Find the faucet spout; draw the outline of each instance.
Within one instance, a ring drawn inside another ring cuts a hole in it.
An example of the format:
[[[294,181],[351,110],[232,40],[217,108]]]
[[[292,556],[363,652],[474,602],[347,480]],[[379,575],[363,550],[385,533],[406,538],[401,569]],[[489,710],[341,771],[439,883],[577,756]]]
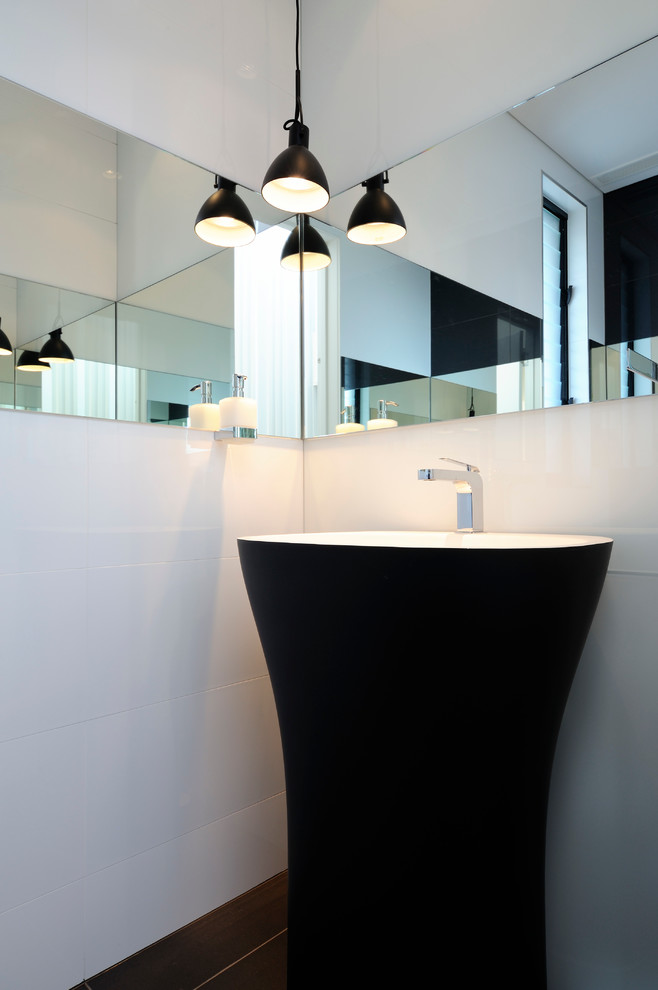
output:
[[[461,532],[482,532],[484,528],[483,523],[483,485],[481,473],[476,466],[449,458],[439,459],[457,468],[423,468],[418,470],[418,479],[430,481],[450,481],[455,485],[457,496],[457,530]]]

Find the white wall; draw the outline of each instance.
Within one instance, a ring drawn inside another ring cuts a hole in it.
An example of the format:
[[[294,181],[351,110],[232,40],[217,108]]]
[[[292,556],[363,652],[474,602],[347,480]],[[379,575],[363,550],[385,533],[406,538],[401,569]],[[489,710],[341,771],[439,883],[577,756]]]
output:
[[[369,528],[455,529],[456,501],[452,485],[418,483],[417,468],[435,466],[442,455],[478,464],[484,479],[485,528],[494,531],[563,532],[613,536],[615,541],[608,578],[570,696],[558,744],[549,813],[547,848],[547,913],[549,990],[648,990],[658,985],[658,917],[657,878],[658,792],[655,785],[658,744],[658,666],[656,662],[655,614],[658,602],[658,521],[654,499],[658,484],[658,396],[645,397],[424,425],[394,430],[305,441],[305,519],[307,531]]]
[[[4,479],[0,496],[0,598],[5,616],[0,674],[0,790],[3,808],[0,824],[0,986],[9,990],[65,990],[286,868],[284,781],[277,722],[269,680],[242,582],[235,535],[302,528],[302,442],[264,439],[247,446],[220,444],[199,431],[4,411],[0,413],[0,454]]]

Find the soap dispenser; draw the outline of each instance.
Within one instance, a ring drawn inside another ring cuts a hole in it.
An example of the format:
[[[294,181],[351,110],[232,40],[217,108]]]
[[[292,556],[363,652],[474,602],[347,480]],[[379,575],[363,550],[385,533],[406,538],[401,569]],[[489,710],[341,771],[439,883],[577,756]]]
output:
[[[219,401],[219,429],[221,434],[226,433],[226,436],[221,436],[217,439],[227,439],[235,441],[248,441],[257,439],[257,405],[255,400],[244,397],[244,386],[247,376],[235,373],[233,377],[233,383],[232,396]]]
[[[344,420],[336,426],[336,433],[339,434],[350,433],[363,431],[366,428],[361,424],[355,422],[354,406],[348,405],[340,412]]]
[[[376,419],[372,419],[367,422],[367,426],[368,430],[384,429],[397,427],[398,423],[396,420],[387,418],[387,409],[388,405],[397,407],[399,404],[392,400],[378,399],[378,415]]]
[[[189,409],[189,420],[191,428],[215,431],[219,429],[220,416],[218,404],[212,403],[212,381],[206,380],[190,388],[191,393],[201,388],[201,402],[190,406]]]

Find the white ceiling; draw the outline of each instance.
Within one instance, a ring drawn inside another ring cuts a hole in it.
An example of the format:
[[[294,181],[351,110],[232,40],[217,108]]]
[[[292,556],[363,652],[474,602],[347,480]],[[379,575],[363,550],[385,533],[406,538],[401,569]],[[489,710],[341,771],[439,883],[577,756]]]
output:
[[[346,188],[539,93],[658,34],[658,3],[652,0],[596,0],[551,0],[550,5],[530,0],[302,0],[302,98],[305,122],[310,126],[311,148],[323,164],[333,194]],[[580,125],[564,125],[561,139],[572,154],[581,138],[594,157],[597,138],[592,134],[597,118],[609,121],[608,108],[591,116],[588,135]],[[608,123],[608,141],[592,167],[609,169],[614,158],[614,136]],[[291,87],[294,68],[294,40],[290,38]],[[259,184],[260,162],[249,183]],[[269,134],[276,136],[276,121],[270,120]],[[614,86],[613,70],[605,82]],[[531,111],[523,122],[532,127]],[[280,130],[282,148],[287,139]]]
[[[333,195],[503,111],[658,34],[657,0],[385,0],[302,0],[302,92],[305,121],[311,130],[311,147],[325,168]],[[7,13],[0,36],[2,75],[189,161],[259,191],[268,164],[288,142],[281,125],[294,111],[295,0],[162,0],[136,3],[132,0],[40,0],[23,5],[0,0]],[[38,9],[40,31],[33,31],[34,9]]]
[[[658,128],[655,112],[655,102],[658,89],[658,39],[653,39],[523,105],[514,112],[514,116],[596,185],[605,192],[658,173]]]

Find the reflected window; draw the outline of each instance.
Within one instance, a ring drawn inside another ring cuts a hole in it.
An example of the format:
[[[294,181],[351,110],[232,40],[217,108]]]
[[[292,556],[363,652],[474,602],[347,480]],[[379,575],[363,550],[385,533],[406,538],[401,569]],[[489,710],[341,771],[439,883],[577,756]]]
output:
[[[544,406],[549,406],[590,401],[588,298],[587,208],[569,192],[544,175],[543,180],[544,209],[543,214],[543,259],[544,313],[543,352]]]
[[[567,213],[548,199],[544,197],[543,216],[543,348],[544,406],[555,406],[569,403],[568,320],[568,300]]]

